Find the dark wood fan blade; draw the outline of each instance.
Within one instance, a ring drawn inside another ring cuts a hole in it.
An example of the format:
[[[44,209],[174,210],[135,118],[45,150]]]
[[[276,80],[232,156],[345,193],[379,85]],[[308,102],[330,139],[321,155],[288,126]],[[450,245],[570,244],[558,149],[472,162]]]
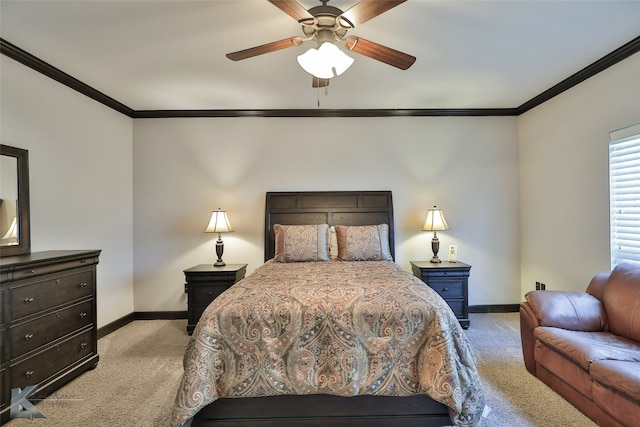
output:
[[[345,44],[349,50],[385,63],[403,70],[407,69],[415,62],[416,58],[410,55],[379,44],[356,36],[348,36]]]
[[[406,1],[407,0],[362,0],[346,11],[341,16],[349,21],[354,27],[360,25],[369,20]]]
[[[300,45],[304,40],[301,36],[296,36],[285,39],[250,48],[243,50],[226,54],[227,58],[236,61],[245,59],[264,54],[287,48]]]
[[[305,20],[312,20],[315,18],[301,5],[293,0],[267,0],[271,3],[292,17],[299,22]]]
[[[330,79],[325,79],[312,76],[312,87],[315,88],[328,87],[329,85]]]

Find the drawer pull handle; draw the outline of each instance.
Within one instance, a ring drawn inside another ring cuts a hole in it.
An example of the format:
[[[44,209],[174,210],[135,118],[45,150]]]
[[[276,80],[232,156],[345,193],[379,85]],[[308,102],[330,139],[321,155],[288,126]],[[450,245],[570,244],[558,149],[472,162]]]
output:
[[[30,378],[34,373],[34,371],[29,370],[25,372],[25,376],[28,378]]]
[[[56,279],[55,282],[56,284],[60,284],[61,282],[61,280],[60,279]]]
[[[443,292],[448,292],[448,287],[444,287],[443,290]]]
[[[86,312],[82,312],[80,315],[81,318],[85,318],[87,315],[87,313]]]
[[[82,282],[80,285],[81,288],[83,288],[87,287],[88,284],[86,282]]]
[[[81,349],[82,349],[86,348],[88,344],[85,342],[81,343],[81,347],[80,345]]]
[[[30,297],[29,298],[25,298],[24,302],[26,303],[24,304],[28,304],[34,301],[34,298]]]
[[[33,334],[26,334],[24,338],[27,341],[31,340],[34,336]]]

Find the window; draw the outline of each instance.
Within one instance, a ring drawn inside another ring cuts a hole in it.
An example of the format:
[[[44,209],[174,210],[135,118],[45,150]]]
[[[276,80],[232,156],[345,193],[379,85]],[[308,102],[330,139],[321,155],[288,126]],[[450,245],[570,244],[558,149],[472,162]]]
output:
[[[631,262],[640,263],[640,124],[617,131],[612,132],[609,145],[609,173],[610,195],[610,229],[611,251],[611,265],[612,269],[617,265],[624,262]]]

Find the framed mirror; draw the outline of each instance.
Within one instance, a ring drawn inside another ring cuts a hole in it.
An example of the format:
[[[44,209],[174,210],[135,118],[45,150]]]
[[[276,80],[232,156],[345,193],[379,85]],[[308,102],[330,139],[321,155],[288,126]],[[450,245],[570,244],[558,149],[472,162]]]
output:
[[[28,151],[5,145],[0,145],[0,256],[4,257],[30,253],[30,223],[29,200],[29,182]]]

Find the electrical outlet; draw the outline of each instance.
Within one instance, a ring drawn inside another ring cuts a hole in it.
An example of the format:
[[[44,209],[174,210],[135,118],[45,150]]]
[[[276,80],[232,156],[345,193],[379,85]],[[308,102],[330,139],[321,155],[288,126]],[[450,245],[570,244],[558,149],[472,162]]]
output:
[[[541,284],[540,282],[536,282],[535,285],[535,289],[537,290],[541,290]]]

